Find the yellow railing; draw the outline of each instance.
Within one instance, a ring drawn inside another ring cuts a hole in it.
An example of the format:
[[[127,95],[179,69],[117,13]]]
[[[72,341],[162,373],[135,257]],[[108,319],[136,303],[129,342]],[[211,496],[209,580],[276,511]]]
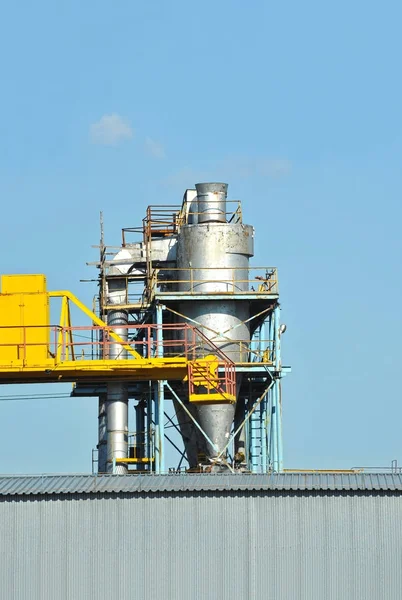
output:
[[[204,214],[195,210],[192,205],[197,206],[193,201],[184,201],[181,207],[177,205],[151,205],[147,207],[146,216],[144,217],[142,226],[122,229],[122,247],[126,246],[129,242],[128,237],[131,234],[143,236],[143,240],[152,239],[153,237],[174,235],[182,225],[198,221],[198,216]],[[241,202],[238,200],[225,200],[226,211],[222,218],[224,217],[225,222],[234,224],[242,222],[242,213]]]
[[[268,295],[275,295],[279,294],[277,270],[275,267],[255,267],[248,270],[242,267],[194,268],[155,269],[151,275],[150,287],[151,295],[189,295],[218,294],[239,295],[243,294]]]
[[[197,206],[196,199],[192,201],[184,201],[181,209],[178,215],[177,221],[178,225],[188,224],[190,222],[197,222],[199,214],[203,217],[204,213],[195,210],[191,210],[192,206],[191,205]],[[237,223],[242,222],[242,209],[240,200],[226,200],[225,203],[226,210],[223,216],[222,212],[222,218],[225,217],[225,222],[234,224]]]

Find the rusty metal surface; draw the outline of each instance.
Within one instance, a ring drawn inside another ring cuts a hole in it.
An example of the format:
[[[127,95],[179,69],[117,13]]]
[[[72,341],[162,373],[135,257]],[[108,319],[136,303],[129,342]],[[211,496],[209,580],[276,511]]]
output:
[[[205,491],[220,495],[224,492],[244,492],[248,494],[255,492],[298,491],[395,491],[402,492],[402,475],[386,473],[358,473],[354,474],[336,473],[285,473],[272,475],[194,474],[154,475],[104,475],[98,476],[84,475],[0,476],[0,495],[83,494],[126,493],[181,493]]]

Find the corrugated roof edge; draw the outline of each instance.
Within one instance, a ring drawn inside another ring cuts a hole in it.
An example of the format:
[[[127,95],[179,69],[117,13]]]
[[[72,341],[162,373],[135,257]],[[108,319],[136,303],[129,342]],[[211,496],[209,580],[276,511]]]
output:
[[[98,476],[89,474],[79,475],[14,475],[0,476],[0,496],[21,495],[68,494],[143,493],[217,491],[245,491],[249,490],[260,491],[310,491],[314,490],[333,491],[402,491],[402,475],[385,473],[358,473],[354,474],[332,473],[283,473],[259,475],[243,474],[183,474],[161,475],[102,475]]]

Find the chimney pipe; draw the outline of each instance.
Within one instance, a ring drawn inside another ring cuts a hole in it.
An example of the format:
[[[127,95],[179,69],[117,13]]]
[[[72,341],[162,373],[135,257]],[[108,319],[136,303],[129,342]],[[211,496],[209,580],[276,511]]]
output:
[[[198,223],[221,222],[226,223],[226,203],[228,184],[222,183],[198,183],[196,186],[198,202]]]

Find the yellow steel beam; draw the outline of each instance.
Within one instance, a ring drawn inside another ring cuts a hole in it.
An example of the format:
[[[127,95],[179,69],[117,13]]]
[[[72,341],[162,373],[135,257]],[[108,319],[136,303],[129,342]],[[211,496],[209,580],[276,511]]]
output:
[[[68,301],[67,297],[63,296],[60,317],[60,321],[59,323],[60,329],[58,333],[57,347],[56,358],[57,363],[61,363],[62,356],[61,356],[63,345],[63,329],[66,325]]]
[[[154,462],[154,458],[116,458],[115,460],[116,464],[122,464],[141,463],[145,463]]]
[[[72,327],[71,322],[70,303],[69,305],[68,299],[66,299],[67,305],[67,316],[66,314],[67,320],[67,325],[70,329],[69,330],[69,341],[70,345],[69,347],[67,346],[68,357],[69,359],[69,349],[70,346],[71,352],[71,358],[74,362],[75,358],[75,355],[73,339],[73,333],[71,327]]]
[[[216,392],[218,393],[202,394],[189,394],[189,401],[193,404],[205,404],[212,403],[210,404],[223,403],[227,403],[236,404],[236,396],[225,392]]]
[[[34,365],[24,365],[22,361],[17,364],[0,365],[0,383],[66,382],[71,382],[87,380],[92,381],[101,381],[113,379],[136,381],[149,380],[153,381],[162,380],[182,380],[187,376],[188,361],[184,356],[174,358],[162,358],[127,360],[113,360],[109,359],[93,360],[79,360],[57,363],[55,358],[50,358]]]
[[[197,387],[198,392],[202,391],[202,386],[207,387],[209,394],[190,394],[190,400],[196,402],[235,401],[235,395],[231,392],[218,393],[219,383],[217,358],[213,355],[192,361],[185,356],[144,358],[92,311],[85,306],[74,294],[66,290],[46,292],[17,292],[10,294],[0,294],[4,305],[0,313],[7,316],[4,324],[0,323],[2,337],[0,341],[0,383],[70,382],[85,381],[105,381],[113,379],[121,381],[133,381],[186,380],[188,373],[193,373],[192,385]],[[106,330],[112,339],[121,345],[128,355],[122,360],[117,360],[105,358],[92,360],[76,357],[74,353],[73,332],[70,316],[70,301],[79,308],[97,326]],[[62,298],[59,331],[55,328],[56,346],[51,353],[49,337],[49,298]],[[25,275],[11,281],[16,289],[29,289],[30,278]],[[10,330],[18,335],[10,340],[6,337]],[[21,308],[27,304],[27,308],[21,317]],[[26,295],[31,300],[29,304],[23,300]],[[6,310],[10,299],[11,313]],[[34,287],[38,286],[35,278]],[[42,310],[39,314],[38,307]]]
[[[81,310],[97,325],[101,327],[108,327],[108,325],[86,306],[73,294],[67,290],[60,291],[52,291],[48,292],[49,297],[66,297],[72,302]],[[116,333],[111,330],[109,330],[110,337],[122,345],[122,348],[128,352],[134,357],[138,359],[142,356],[137,352],[120,337]]]

